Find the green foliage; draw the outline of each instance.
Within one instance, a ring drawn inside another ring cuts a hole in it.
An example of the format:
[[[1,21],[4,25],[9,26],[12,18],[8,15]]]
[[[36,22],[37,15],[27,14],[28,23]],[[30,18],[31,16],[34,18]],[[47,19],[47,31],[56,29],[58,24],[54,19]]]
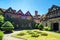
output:
[[[38,29],[38,25],[40,24],[36,24],[35,27],[37,29]]]
[[[25,34],[26,33],[22,32],[17,35],[19,36],[24,36]]]
[[[0,32],[0,40],[2,40],[4,35],[4,34],[1,30]]]
[[[1,29],[5,31],[10,31],[14,29],[14,28],[11,22],[8,21],[6,22],[2,25]]]
[[[18,23],[18,28],[21,29],[31,29],[35,27],[35,22],[33,20],[21,19],[17,19],[19,20],[15,19],[14,21],[14,25],[15,29],[17,28],[16,25],[17,25],[16,22]]]
[[[1,14],[0,16],[0,22],[3,23],[4,22],[4,18]]]
[[[41,36],[47,36],[49,34],[45,33],[41,33]]]
[[[30,21],[31,23],[32,28],[35,28],[36,23],[32,20]]]
[[[35,34],[31,31],[27,31],[28,34]]]
[[[40,23],[38,26],[38,27],[41,31],[43,29],[43,25]]]
[[[3,13],[0,9],[0,15],[3,15]]]
[[[1,14],[0,17],[0,28],[1,30],[1,26],[4,22],[4,18]]]
[[[49,31],[53,30],[51,29],[53,28],[46,26],[48,27],[44,27],[44,30]]]
[[[43,32],[37,31],[33,31],[37,33],[37,34],[41,34]]]
[[[39,37],[39,35],[37,34],[32,34],[31,37]]]
[[[37,30],[29,30],[30,33],[30,31],[34,32],[35,34],[28,34],[27,32],[28,30],[24,30],[20,32],[20,33],[23,32],[27,35],[21,36],[20,36],[16,34],[17,35],[13,34],[12,36],[17,38],[21,38],[25,40],[45,40],[43,39],[47,40],[60,40],[60,36],[58,35],[56,35],[56,33],[51,32],[53,33],[48,33],[43,31]],[[38,32],[36,35],[35,31],[36,33],[38,31],[43,33],[38,34]],[[38,37],[38,35],[39,35],[39,36]],[[47,39],[47,38],[48,38],[49,39]],[[19,33],[18,33],[18,34],[19,34]]]

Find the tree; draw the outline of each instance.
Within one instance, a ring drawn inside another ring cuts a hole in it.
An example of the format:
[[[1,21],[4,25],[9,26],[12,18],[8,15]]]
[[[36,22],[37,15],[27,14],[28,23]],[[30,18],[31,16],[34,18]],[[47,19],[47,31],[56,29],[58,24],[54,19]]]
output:
[[[40,24],[35,24],[35,28],[38,29],[38,25]]]
[[[1,26],[4,22],[4,18],[1,14],[0,17],[0,28],[1,30]]]
[[[4,22],[4,18],[1,14],[0,16],[0,23],[3,23]]]
[[[29,20],[29,23],[31,23],[31,27],[34,28],[35,28],[36,22],[32,20]]]
[[[0,15],[3,15],[3,13],[0,8]]]
[[[2,25],[1,29],[5,31],[11,31],[15,28],[14,27],[11,22],[8,21],[6,22]]]

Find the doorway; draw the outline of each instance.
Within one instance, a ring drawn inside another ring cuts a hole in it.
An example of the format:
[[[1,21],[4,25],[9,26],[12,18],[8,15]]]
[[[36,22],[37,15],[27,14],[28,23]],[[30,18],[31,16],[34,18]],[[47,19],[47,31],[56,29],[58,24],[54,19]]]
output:
[[[59,29],[59,23],[53,23],[53,29],[54,31],[58,31]]]

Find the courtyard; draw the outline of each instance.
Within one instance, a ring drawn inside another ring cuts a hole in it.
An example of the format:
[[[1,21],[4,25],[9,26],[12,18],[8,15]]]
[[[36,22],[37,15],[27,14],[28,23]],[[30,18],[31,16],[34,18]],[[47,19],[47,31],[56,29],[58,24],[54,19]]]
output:
[[[59,1],[57,0],[7,0],[3,1],[5,0],[0,0],[0,40],[60,40],[60,0]]]

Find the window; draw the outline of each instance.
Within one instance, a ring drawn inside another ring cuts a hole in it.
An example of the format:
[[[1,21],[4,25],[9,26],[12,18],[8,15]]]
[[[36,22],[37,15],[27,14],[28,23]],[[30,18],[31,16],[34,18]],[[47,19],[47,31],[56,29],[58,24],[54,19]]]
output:
[[[26,19],[26,16],[22,16],[22,19]]]
[[[53,8],[53,10],[56,10],[56,8]]]

